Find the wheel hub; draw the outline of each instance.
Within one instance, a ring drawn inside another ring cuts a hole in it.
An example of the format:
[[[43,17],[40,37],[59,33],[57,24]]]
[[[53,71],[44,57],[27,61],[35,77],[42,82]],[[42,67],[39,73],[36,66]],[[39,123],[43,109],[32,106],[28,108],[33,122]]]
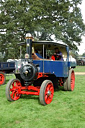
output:
[[[50,96],[51,95],[51,91],[50,90],[47,92],[47,96]]]

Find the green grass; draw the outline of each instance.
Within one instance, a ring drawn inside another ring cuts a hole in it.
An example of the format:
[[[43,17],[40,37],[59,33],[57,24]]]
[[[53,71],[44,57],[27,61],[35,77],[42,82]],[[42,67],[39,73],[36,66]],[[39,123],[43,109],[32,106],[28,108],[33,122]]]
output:
[[[85,66],[76,66],[75,70],[74,68],[75,72],[85,72]]]
[[[5,94],[5,92],[6,84],[1,86],[0,87],[0,128],[85,128],[85,76],[76,76],[76,79],[75,90],[72,92],[65,91],[61,90],[55,91],[52,103],[46,106],[43,106],[39,103],[38,96],[29,96],[25,95],[20,98],[19,100],[12,102],[7,101]],[[7,76],[7,81],[5,82],[8,82],[9,78],[9,76]]]

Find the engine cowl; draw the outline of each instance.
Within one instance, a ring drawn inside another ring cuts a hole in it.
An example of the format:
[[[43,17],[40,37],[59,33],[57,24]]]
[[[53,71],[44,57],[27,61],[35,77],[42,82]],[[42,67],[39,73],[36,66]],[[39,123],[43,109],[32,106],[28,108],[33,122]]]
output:
[[[32,81],[37,78],[38,73],[38,69],[35,65],[28,63],[28,64],[21,66],[20,70],[20,74],[21,78],[25,81],[29,81],[27,82]]]

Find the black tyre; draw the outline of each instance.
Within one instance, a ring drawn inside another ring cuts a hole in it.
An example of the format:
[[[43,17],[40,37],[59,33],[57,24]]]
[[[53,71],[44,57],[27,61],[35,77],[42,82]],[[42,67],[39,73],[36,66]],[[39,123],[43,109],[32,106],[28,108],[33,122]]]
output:
[[[52,81],[48,80],[44,80],[42,84],[41,85],[39,97],[40,102],[42,105],[46,105],[51,103],[53,98],[54,91],[54,87]]]
[[[69,74],[68,78],[64,79],[64,90],[69,91],[73,91],[75,86],[75,77],[74,70],[72,69],[69,70]]]
[[[14,101],[19,99],[21,95],[19,92],[20,92],[21,83],[19,79],[13,79],[9,80],[9,82],[7,83],[6,90],[6,96],[9,101]]]
[[[64,90],[67,91],[68,89],[68,78],[64,78]]]
[[[6,80],[6,78],[5,73],[1,72],[0,73],[0,85],[1,85],[5,84]]]

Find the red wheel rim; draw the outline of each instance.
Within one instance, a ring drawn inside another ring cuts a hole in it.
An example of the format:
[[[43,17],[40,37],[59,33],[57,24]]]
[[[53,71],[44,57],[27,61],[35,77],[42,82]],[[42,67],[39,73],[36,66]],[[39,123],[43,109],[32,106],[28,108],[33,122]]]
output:
[[[71,76],[71,89],[73,92],[75,85],[75,76],[74,71],[72,71]]]
[[[13,100],[18,100],[19,99],[21,95],[20,93],[21,89],[20,91],[21,84],[20,81],[16,80],[12,82],[10,88],[10,95]]]
[[[0,84],[1,86],[4,82],[5,78],[3,74],[0,74]]]
[[[45,94],[45,102],[46,104],[50,104],[53,98],[54,90],[53,84],[52,83],[48,83],[47,87],[46,85]]]

